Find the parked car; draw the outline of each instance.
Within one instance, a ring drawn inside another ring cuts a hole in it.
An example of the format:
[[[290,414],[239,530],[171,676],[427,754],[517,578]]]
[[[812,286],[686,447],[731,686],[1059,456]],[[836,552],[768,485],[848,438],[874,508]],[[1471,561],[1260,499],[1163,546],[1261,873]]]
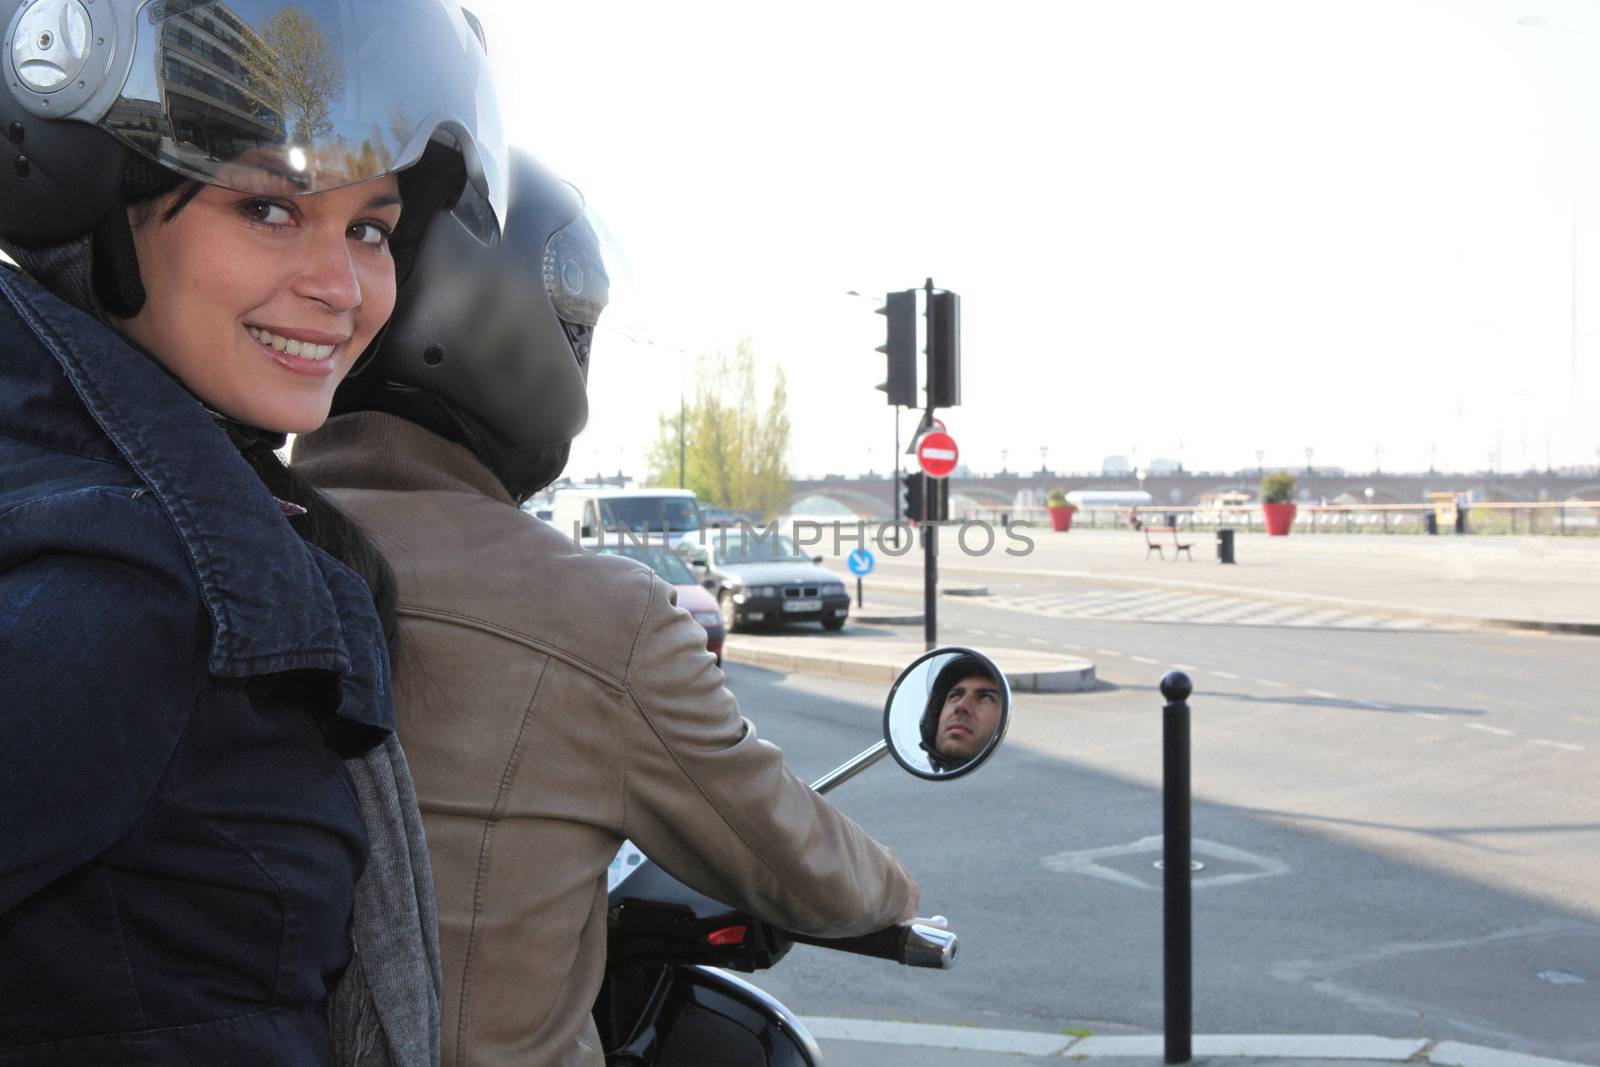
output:
[[[717,665],[721,666],[726,630],[716,599],[702,585],[679,554],[670,549],[654,544],[648,546],[627,543],[601,545],[598,550],[605,554],[619,555],[636,560],[650,567],[658,576],[676,589],[678,606],[688,611],[707,632],[707,648],[716,658]]]
[[[738,529],[722,529],[701,544],[698,540],[683,540],[678,547],[699,575],[714,579],[721,618],[730,632],[746,625],[810,621],[819,622],[825,630],[835,631],[845,626],[850,600],[843,579],[819,565],[821,557],[807,557],[797,551],[792,540],[773,529],[768,533]]]

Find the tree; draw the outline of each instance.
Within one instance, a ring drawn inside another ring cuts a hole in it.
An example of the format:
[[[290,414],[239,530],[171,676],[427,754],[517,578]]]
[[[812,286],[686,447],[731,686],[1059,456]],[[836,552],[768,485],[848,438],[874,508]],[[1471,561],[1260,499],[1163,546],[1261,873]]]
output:
[[[248,42],[243,59],[250,91],[264,108],[276,115],[292,143],[312,148],[334,128],[330,115],[343,83],[340,61],[312,18],[291,4],[269,15]]]
[[[777,369],[772,393],[764,414],[758,411],[752,342],[748,337],[740,341],[732,358],[721,351],[698,359],[693,401],[682,412],[684,485],[703,503],[751,513],[771,519],[788,505],[790,473],[786,461],[791,427],[787,411],[786,379],[781,368]],[[652,485],[677,486],[679,475],[679,412],[673,411],[660,416],[658,437],[649,451],[649,480]]]

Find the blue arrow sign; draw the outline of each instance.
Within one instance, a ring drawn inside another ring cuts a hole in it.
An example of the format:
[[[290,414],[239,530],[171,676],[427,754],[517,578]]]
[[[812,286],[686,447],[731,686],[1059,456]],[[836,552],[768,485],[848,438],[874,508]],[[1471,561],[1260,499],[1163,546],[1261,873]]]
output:
[[[865,549],[858,549],[849,554],[847,561],[848,566],[852,573],[859,577],[863,577],[873,572],[875,561],[872,551]]]

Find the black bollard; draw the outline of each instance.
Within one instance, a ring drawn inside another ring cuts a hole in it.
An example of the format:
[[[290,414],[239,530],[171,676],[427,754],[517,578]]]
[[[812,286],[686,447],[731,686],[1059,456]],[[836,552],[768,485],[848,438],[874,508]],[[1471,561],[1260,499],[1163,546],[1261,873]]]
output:
[[[1163,845],[1164,911],[1165,1062],[1169,1064],[1188,1063],[1192,1057],[1192,958],[1190,732],[1188,699],[1192,692],[1192,682],[1184,672],[1172,671],[1164,676],[1159,686],[1166,703],[1163,714]]]

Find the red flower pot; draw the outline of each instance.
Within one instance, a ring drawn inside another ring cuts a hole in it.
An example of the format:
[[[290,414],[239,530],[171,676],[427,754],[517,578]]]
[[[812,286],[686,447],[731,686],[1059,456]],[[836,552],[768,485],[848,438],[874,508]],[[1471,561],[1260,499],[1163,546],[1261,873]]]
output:
[[[1068,506],[1052,506],[1047,509],[1049,513],[1051,522],[1051,528],[1053,532],[1065,532],[1070,530],[1071,523],[1075,508]]]
[[[1274,536],[1284,536],[1288,535],[1296,513],[1296,504],[1292,503],[1265,503],[1261,505],[1268,534]]]

